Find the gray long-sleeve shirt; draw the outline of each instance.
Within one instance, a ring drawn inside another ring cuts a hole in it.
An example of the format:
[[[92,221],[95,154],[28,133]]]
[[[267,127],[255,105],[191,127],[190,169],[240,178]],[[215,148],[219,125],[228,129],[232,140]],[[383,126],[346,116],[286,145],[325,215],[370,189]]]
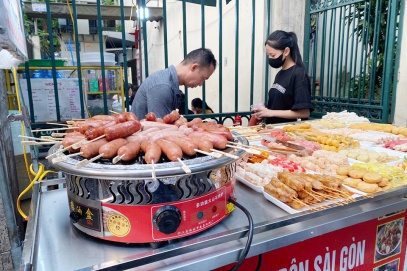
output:
[[[145,79],[139,88],[133,102],[131,111],[140,119],[144,119],[146,114],[153,111],[158,118],[163,118],[164,116],[177,108],[180,102],[181,93],[179,89],[179,83],[175,67],[172,65],[166,69],[155,72]]]

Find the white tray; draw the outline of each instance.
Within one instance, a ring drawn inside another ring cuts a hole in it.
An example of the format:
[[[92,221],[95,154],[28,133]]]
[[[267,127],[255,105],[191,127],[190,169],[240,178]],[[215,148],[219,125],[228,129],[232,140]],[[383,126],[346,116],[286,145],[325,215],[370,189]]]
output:
[[[264,187],[262,186],[258,186],[246,180],[237,174],[236,175],[236,179],[238,180],[255,191],[259,193],[263,193],[264,189]]]

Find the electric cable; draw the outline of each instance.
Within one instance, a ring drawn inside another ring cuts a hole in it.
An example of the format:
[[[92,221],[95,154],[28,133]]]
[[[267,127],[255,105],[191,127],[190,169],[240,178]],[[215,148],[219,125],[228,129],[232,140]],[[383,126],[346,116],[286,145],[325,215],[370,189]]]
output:
[[[258,257],[258,263],[256,268],[255,271],[260,271],[262,264],[262,254],[259,254]]]
[[[243,211],[247,217],[249,222],[248,238],[245,246],[240,255],[238,260],[236,264],[230,271],[237,271],[240,266],[246,258],[247,255],[250,249],[254,233],[254,229],[253,220],[251,215],[249,211],[244,207],[230,197],[229,196],[228,201],[232,203],[237,207]]]

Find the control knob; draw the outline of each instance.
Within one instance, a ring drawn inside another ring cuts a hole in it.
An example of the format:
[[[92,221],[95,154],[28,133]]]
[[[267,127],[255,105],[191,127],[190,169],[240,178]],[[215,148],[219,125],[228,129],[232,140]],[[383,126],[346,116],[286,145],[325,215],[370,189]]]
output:
[[[166,206],[164,206],[158,209],[155,213],[152,221],[155,228],[159,231],[165,234],[170,234],[175,232],[178,228],[181,222],[182,218],[180,210],[177,207],[170,205]]]

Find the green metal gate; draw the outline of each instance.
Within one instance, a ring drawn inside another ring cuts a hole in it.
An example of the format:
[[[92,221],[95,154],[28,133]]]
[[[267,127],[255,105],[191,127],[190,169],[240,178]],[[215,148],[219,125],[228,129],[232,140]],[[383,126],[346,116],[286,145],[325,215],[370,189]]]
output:
[[[392,121],[394,109],[395,85],[394,83],[397,79],[397,68],[399,57],[399,42],[401,7],[404,3],[400,0],[307,0],[307,10],[304,43],[304,59],[308,67],[308,72],[312,79],[312,94],[315,106],[314,116],[319,117],[328,112],[336,112],[344,110],[351,111],[368,118],[372,121],[386,123]]]

